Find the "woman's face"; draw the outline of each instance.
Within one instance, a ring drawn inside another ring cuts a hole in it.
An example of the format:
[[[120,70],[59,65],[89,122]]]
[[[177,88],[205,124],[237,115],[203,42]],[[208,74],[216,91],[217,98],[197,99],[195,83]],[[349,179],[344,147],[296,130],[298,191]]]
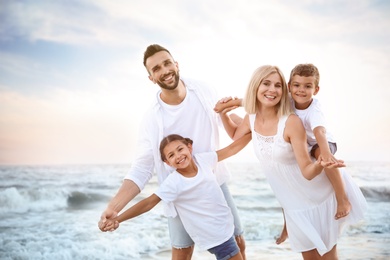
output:
[[[283,88],[282,79],[278,73],[272,73],[267,77],[263,79],[257,91],[257,100],[264,106],[272,107],[277,105],[280,101],[283,93]]]

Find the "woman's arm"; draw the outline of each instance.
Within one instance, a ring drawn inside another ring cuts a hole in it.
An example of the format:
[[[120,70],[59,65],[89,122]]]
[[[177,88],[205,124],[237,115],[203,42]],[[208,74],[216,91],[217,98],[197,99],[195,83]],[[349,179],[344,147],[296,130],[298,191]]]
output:
[[[323,169],[322,165],[318,162],[313,163],[309,155],[307,145],[307,139],[305,130],[301,121],[298,116],[294,115],[290,115],[287,120],[284,135],[285,140],[291,143],[297,161],[303,175],[306,179],[310,180],[312,179],[322,172]]]
[[[147,212],[157,205],[161,200],[156,194],[152,194],[152,195],[140,201],[115,218],[115,220],[116,220],[120,223],[124,221],[135,217]]]
[[[249,116],[245,115],[244,119],[239,118],[236,114],[234,117],[231,117],[224,112],[222,112],[221,114],[220,112],[220,117],[226,132],[227,132],[228,136],[234,140],[236,140],[241,137],[250,132],[251,132],[249,122]],[[231,119],[233,118],[234,120]]]

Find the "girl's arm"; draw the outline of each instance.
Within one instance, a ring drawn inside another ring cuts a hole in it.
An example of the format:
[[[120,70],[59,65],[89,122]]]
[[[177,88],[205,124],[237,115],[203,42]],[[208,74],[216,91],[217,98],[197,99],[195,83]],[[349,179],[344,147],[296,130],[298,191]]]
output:
[[[294,115],[290,115],[287,120],[284,135],[285,140],[291,143],[297,161],[303,175],[306,179],[310,180],[312,179],[322,172],[323,168],[319,162],[313,163],[310,158],[308,151],[307,144],[307,139],[305,131],[301,121],[298,116]]]
[[[116,220],[120,223],[124,221],[135,217],[147,212],[157,205],[161,200],[156,194],[152,194],[152,195],[140,201],[115,218],[115,220]]]
[[[218,162],[219,161],[221,161],[229,157],[234,155],[240,151],[248,144],[251,139],[251,133],[248,133],[236,140],[228,146],[224,148],[217,151]]]

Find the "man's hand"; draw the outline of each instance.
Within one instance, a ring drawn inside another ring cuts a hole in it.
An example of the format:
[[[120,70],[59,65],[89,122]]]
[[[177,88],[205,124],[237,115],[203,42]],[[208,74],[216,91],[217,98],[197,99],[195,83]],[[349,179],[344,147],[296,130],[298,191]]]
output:
[[[112,219],[116,217],[118,213],[111,209],[107,208],[102,214],[99,223],[98,221],[98,226],[101,231],[103,232],[110,231],[114,231],[119,225],[118,221],[115,221],[114,225],[108,225],[107,227],[107,219]]]

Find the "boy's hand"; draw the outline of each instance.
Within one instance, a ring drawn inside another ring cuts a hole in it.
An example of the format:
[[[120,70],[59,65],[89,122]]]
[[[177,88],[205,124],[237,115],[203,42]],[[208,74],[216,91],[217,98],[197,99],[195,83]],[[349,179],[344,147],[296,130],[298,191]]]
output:
[[[337,158],[336,159],[332,153],[328,152],[329,153],[324,153],[319,156],[321,156],[323,161],[328,162],[337,163],[339,160]]]

